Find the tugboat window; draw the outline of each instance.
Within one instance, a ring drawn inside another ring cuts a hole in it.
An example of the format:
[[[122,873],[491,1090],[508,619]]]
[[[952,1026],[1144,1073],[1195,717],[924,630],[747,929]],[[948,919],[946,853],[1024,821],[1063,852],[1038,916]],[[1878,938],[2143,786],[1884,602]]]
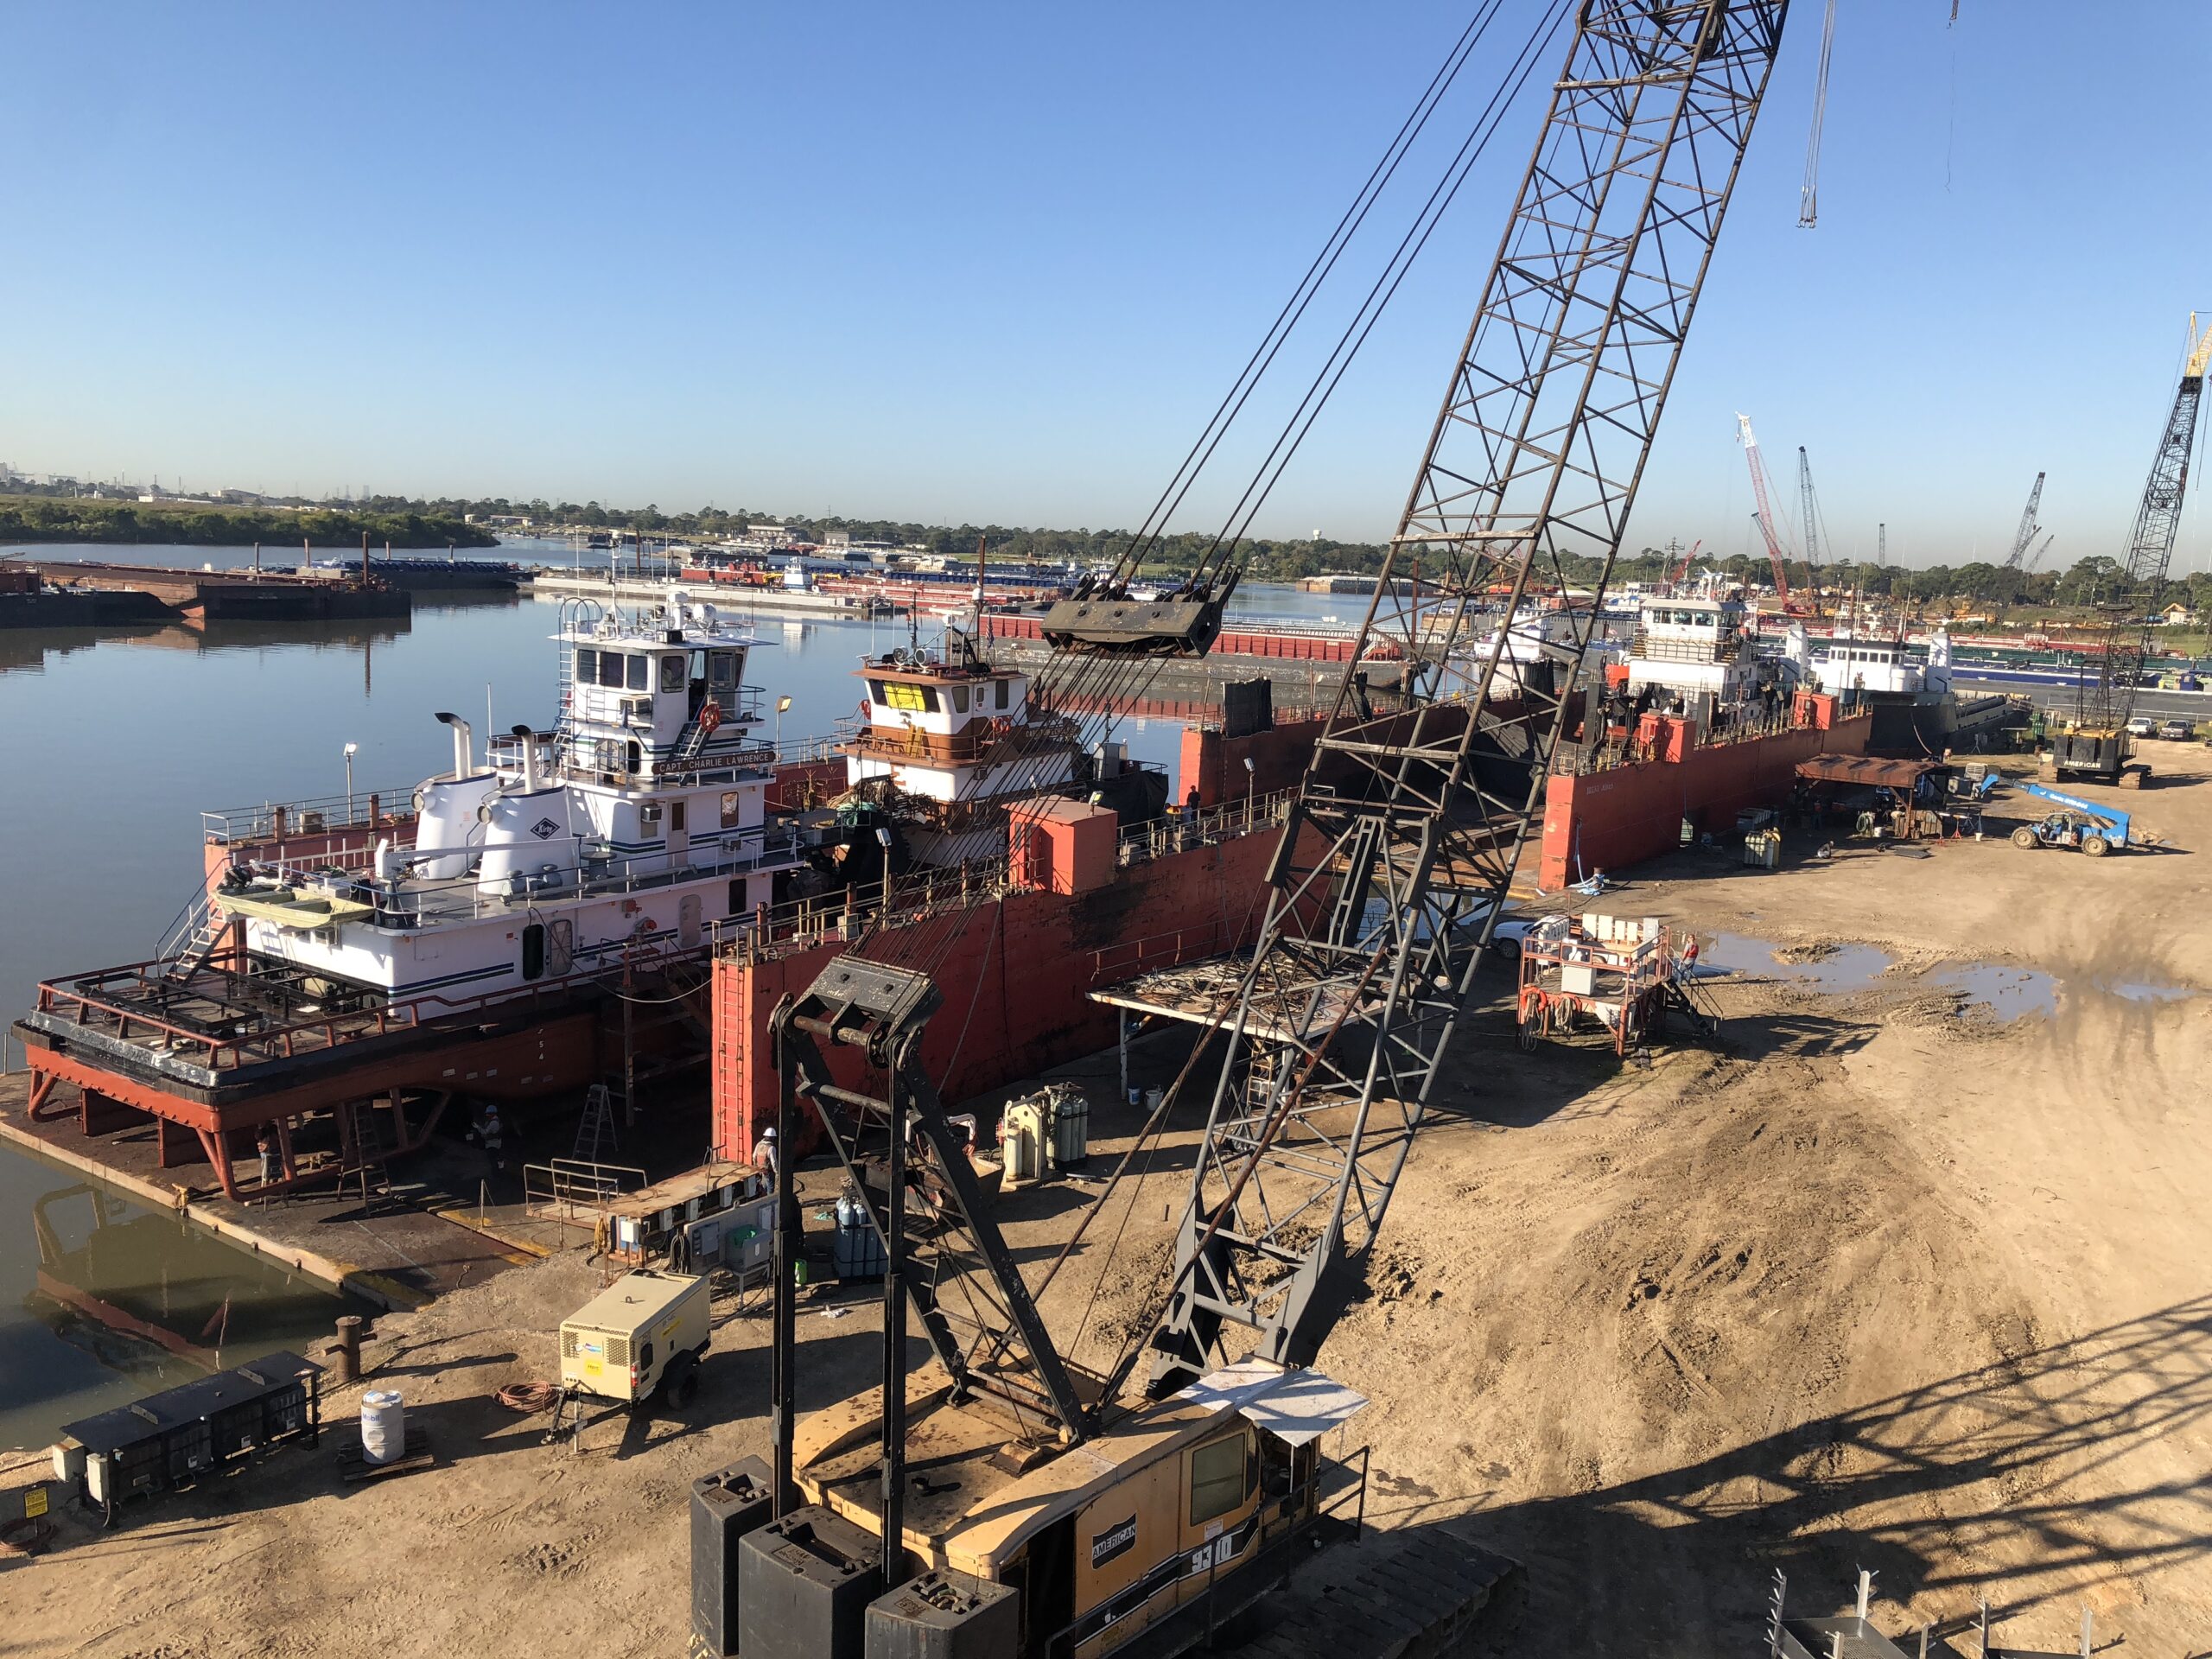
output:
[[[969,710],[969,695],[968,689],[963,685],[951,688],[950,693],[955,711],[965,715]]]
[[[996,705],[999,709],[1005,709],[1008,705],[1008,699],[1010,682],[1001,678],[996,683]]]
[[[575,678],[579,684],[596,684],[597,663],[598,652],[594,648],[581,647],[575,651]]]
[[[649,689],[649,667],[647,658],[641,655],[627,656],[627,689],[633,691],[643,691]]]
[[[600,655],[600,668],[599,684],[605,688],[620,690],[624,684],[624,656],[620,653],[603,651]]]
[[[730,652],[715,652],[709,654],[709,681],[710,689],[719,692],[734,688],[737,681],[737,653]]]
[[[685,686],[685,661],[681,654],[667,654],[660,658],[659,690],[664,693],[682,691]]]
[[[522,933],[522,976],[528,982],[542,977],[544,970],[546,947],[546,930],[543,925],[533,923],[524,925]]]

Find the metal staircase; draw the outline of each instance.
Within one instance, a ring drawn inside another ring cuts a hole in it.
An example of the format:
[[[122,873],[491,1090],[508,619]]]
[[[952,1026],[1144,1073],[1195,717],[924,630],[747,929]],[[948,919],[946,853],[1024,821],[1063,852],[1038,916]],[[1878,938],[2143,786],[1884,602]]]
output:
[[[720,727],[720,706],[710,698],[690,722],[671,763],[671,771],[679,773],[688,771],[695,766],[707,743]],[[708,709],[715,710],[711,722],[705,717]]]
[[[156,960],[165,964],[162,970],[162,978],[177,982],[188,982],[204,968],[229,932],[229,918],[221,913],[211,893],[203,887],[157,948]]]

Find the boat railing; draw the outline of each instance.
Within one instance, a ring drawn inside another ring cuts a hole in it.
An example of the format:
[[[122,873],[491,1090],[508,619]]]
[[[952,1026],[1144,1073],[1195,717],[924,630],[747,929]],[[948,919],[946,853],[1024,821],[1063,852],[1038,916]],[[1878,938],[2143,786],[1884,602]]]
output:
[[[1217,844],[1284,823],[1299,792],[1294,787],[1236,798],[1193,812],[1173,807],[1163,817],[1122,830],[1118,838],[1118,862],[1124,867],[1207,845]]]
[[[380,884],[363,875],[372,853],[355,869],[334,868],[330,861],[253,860],[248,874],[302,892],[331,892],[372,905],[381,925],[423,929],[510,912],[518,904],[537,904],[550,899],[636,893],[704,877],[737,875],[788,865],[802,855],[802,841],[795,826],[775,830],[761,824],[722,839],[699,838],[684,850],[616,858],[593,837],[568,837],[577,855],[577,863],[543,873],[518,872],[506,887],[486,887],[477,873]],[[405,856],[435,860],[448,849],[422,849]],[[480,848],[449,849],[475,857]],[[219,887],[210,895],[219,906],[224,896]]]
[[[765,906],[714,925],[715,953],[742,963],[770,959],[828,944],[849,942],[875,928],[906,926],[997,899],[1014,887],[1013,864],[1001,855],[951,866],[931,867],[892,880],[887,893],[880,883],[855,886],[842,892]],[[1121,831],[1116,861],[1123,868],[1206,845],[1216,844],[1283,823],[1298,793],[1294,788],[1235,799],[1194,813],[1180,811]]]
[[[1608,735],[1592,743],[1560,745],[1552,770],[1558,775],[1581,776],[1654,760],[1664,753],[1665,745],[1640,740],[1631,726],[1624,735]],[[1808,728],[1810,722],[1785,704],[1770,715],[1736,715],[1725,727],[1699,732],[1696,747],[1702,748],[1725,747]],[[1848,711],[1848,701],[1839,704]]]
[[[149,1040],[168,1057],[218,1071],[323,1051],[367,1038],[401,1033],[497,1005],[502,1008],[559,1001],[588,987],[604,986],[619,959],[513,988],[454,998],[433,991],[396,1001],[365,1001],[342,1008],[320,1006],[289,996],[281,987],[262,988],[252,978],[208,967],[183,981],[170,976],[175,963],[159,959],[40,983],[36,1008],[91,1030],[111,1032],[119,1041]],[[195,1004],[218,1010],[206,1018],[190,1012]]]
[[[1092,979],[1100,983],[1118,982],[1160,968],[1226,953],[1236,942],[1236,929],[1224,918],[1214,918],[1185,927],[1122,941],[1092,953]]]
[[[836,893],[767,906],[713,925],[715,953],[743,963],[772,958],[823,944],[850,941],[877,927],[901,927],[993,900],[1009,889],[1009,862],[1003,855],[925,869],[892,880],[887,893],[881,883],[856,886]]]
[[[385,810],[389,803],[407,803],[411,815],[412,785],[201,812],[205,840],[219,844],[323,836],[353,830],[372,830],[391,824],[394,816]]]

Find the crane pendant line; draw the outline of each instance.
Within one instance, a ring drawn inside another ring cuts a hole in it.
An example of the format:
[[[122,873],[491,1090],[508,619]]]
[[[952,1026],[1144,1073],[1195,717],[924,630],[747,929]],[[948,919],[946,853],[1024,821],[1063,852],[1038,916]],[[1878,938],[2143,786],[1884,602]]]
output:
[[[1788,0],[1708,0],[1688,5],[1592,0],[1583,7],[1569,54],[1363,626],[1354,661],[1312,760],[1271,874],[1269,910],[1243,985],[1179,1228],[1177,1265],[1147,1382],[1155,1396],[1185,1386],[1228,1352],[1224,1325],[1246,1326],[1259,1353],[1289,1364],[1311,1362],[1344,1287],[1374,1240],[1567,725],[1573,723],[1577,676],[1778,45]],[[1588,560],[1601,570],[1587,608],[1524,615],[1523,601],[1565,592]]]

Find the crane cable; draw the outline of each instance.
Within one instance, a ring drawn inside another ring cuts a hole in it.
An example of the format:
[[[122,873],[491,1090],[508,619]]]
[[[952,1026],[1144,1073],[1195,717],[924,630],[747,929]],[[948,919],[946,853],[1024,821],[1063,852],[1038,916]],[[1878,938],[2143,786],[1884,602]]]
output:
[[[1572,0],[1552,0],[1515,56],[1477,120],[1293,413],[1193,575],[1227,561],[1402,283],[1570,10]],[[1112,728],[1125,702],[1138,696],[1159,667],[1158,658],[1119,658],[1103,653],[1082,657],[1065,667],[1066,684],[1039,677],[1033,698],[1064,706],[1080,700],[1098,704],[1095,718],[1075,721],[1078,748]],[[1375,171],[1347,218],[1357,229],[1382,183],[1388,183],[1482,32],[1472,27],[1453,48]],[[979,890],[970,902],[925,934],[901,941],[881,959],[931,971],[950,952],[973,912],[988,899]],[[1050,787],[1046,769],[1065,752],[1064,739],[1048,728],[1030,732],[1029,741],[995,771],[1014,767],[1014,782],[993,795],[1037,793]],[[893,908],[887,902],[865,925],[852,950],[868,954]],[[1296,325],[1312,296],[1287,303],[1291,322],[1268,330],[1270,338]],[[1332,233],[1336,251],[1316,257],[1325,276],[1342,253],[1344,239]],[[1212,456],[1221,435],[1200,439],[1199,467]],[[1230,421],[1243,410],[1250,386],[1228,398]],[[1280,340],[1259,351],[1262,373],[1281,347]],[[1170,490],[1178,503],[1190,486],[1187,480]],[[1484,27],[1497,10],[1494,3],[1477,21]]]

